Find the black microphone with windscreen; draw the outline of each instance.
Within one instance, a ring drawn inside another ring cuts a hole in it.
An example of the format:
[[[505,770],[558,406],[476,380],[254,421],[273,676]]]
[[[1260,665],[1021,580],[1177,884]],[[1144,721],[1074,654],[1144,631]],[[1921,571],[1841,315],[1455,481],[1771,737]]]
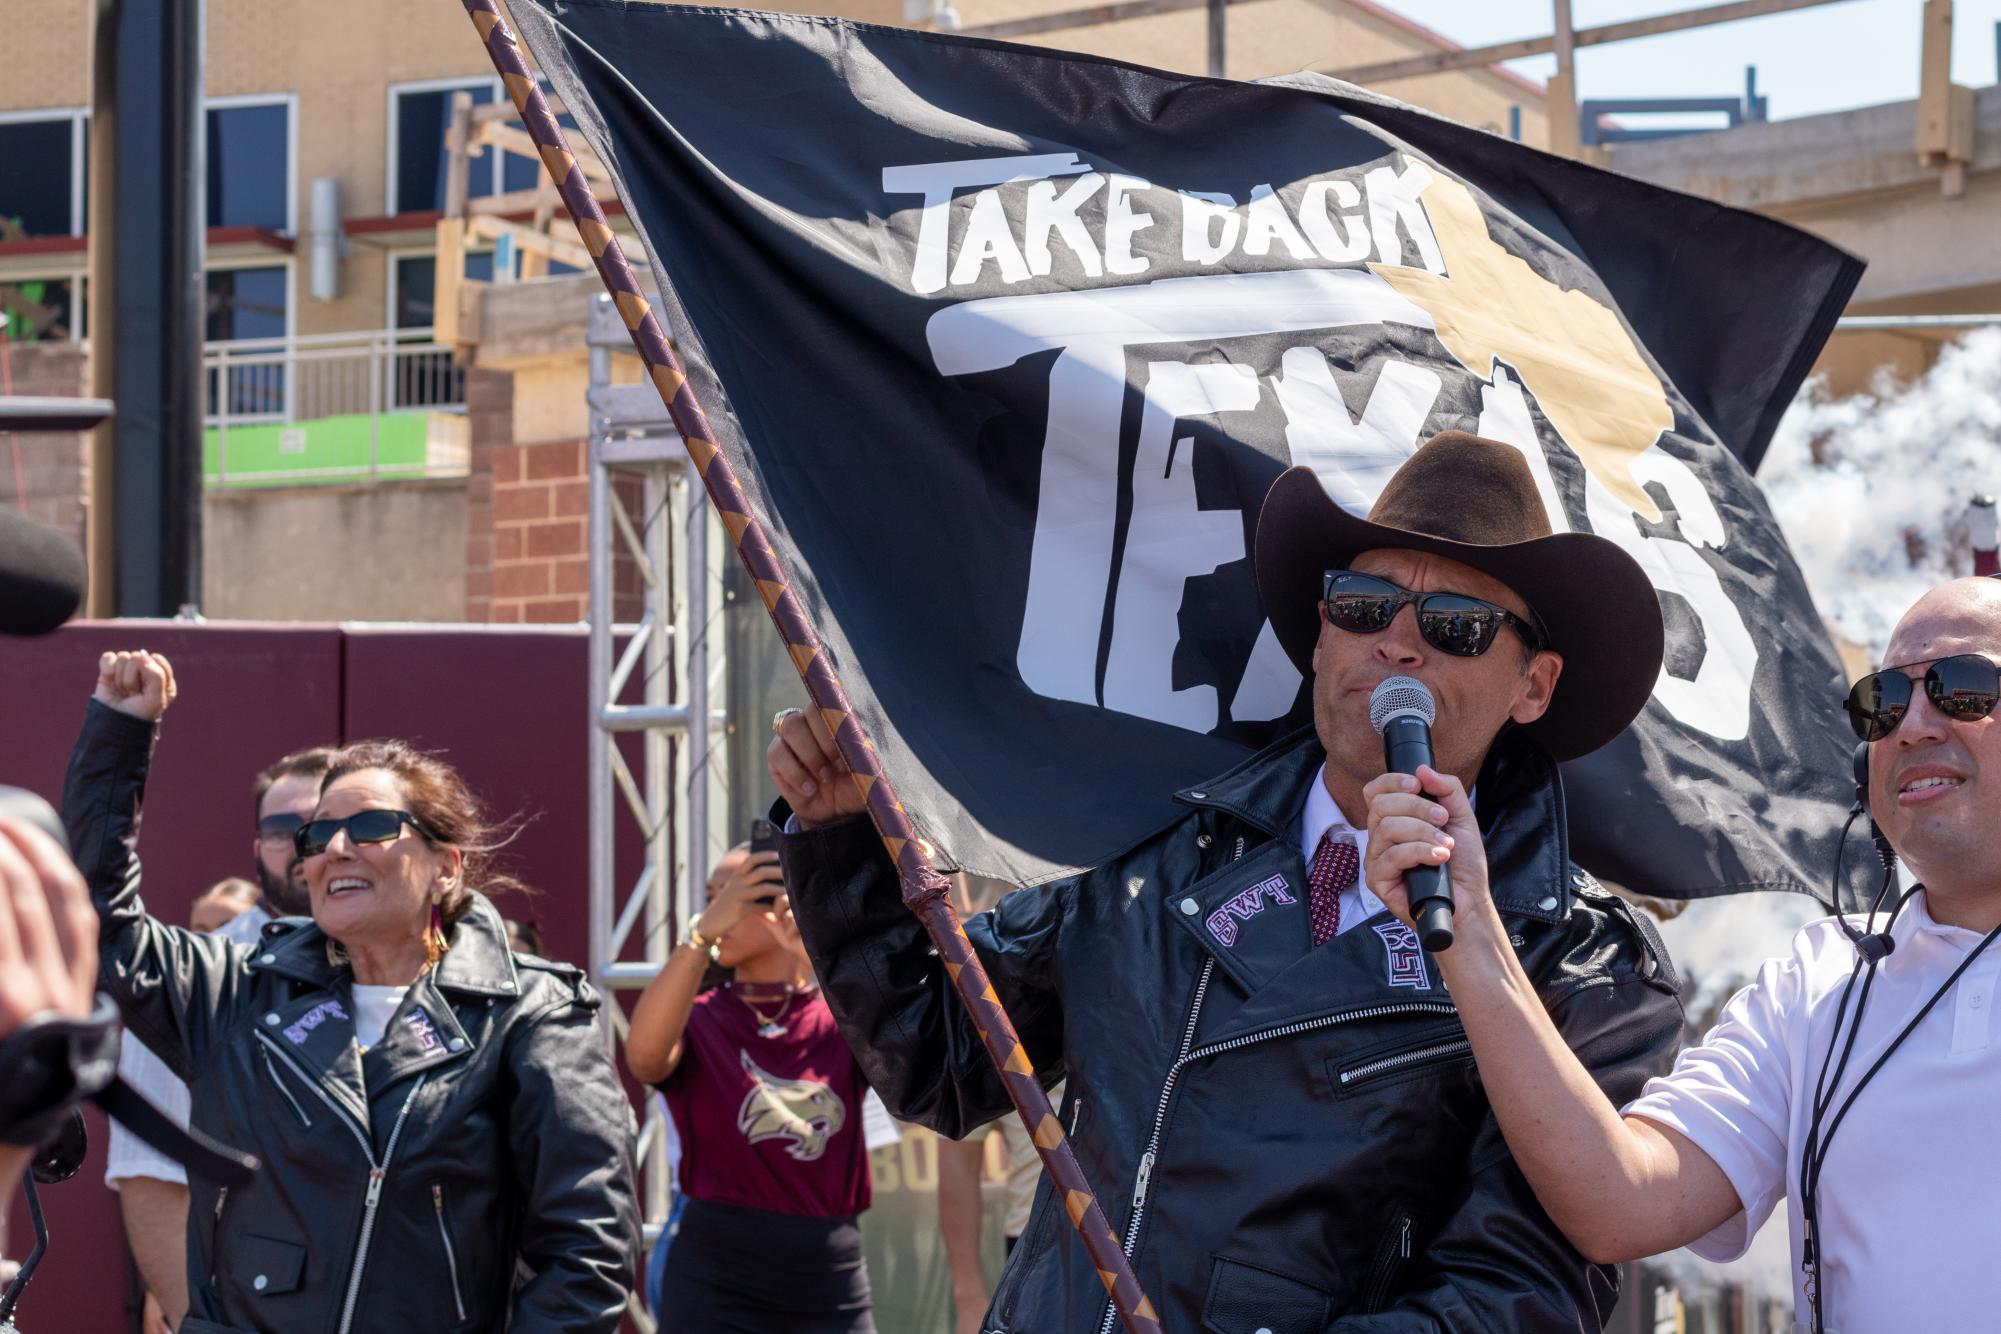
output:
[[[1415,775],[1420,765],[1435,766],[1430,733],[1436,714],[1435,700],[1426,686],[1412,677],[1394,676],[1379,683],[1370,695],[1370,723],[1383,736],[1387,771]],[[1411,916],[1423,948],[1434,953],[1450,948],[1454,939],[1453,921],[1454,903],[1446,866],[1421,866],[1406,871],[1404,878]]]
[[[81,551],[59,532],[11,510],[0,509],[0,635],[27,636],[49,633],[66,621],[78,608],[86,588],[86,566]]]

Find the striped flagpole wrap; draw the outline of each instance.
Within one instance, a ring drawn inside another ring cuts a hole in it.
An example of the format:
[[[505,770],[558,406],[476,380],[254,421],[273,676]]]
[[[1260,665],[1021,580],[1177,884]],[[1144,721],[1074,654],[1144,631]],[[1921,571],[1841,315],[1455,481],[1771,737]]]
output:
[[[1127,1334],[1159,1334],[1160,1324],[1084,1175],[1044,1089],[948,898],[948,883],[931,863],[890,783],[721,448],[662,329],[526,61],[510,25],[493,0],[462,0],[629,332],[704,485],[803,680],[810,702],[833,735],[899,873],[905,905],[920,919],[978,1030]]]

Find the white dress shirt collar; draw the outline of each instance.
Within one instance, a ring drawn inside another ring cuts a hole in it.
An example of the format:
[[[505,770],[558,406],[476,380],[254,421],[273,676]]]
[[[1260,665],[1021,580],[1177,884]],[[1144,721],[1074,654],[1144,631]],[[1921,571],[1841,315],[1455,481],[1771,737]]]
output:
[[[1366,829],[1356,829],[1344,817],[1327,788],[1324,763],[1310,783],[1301,817],[1300,838],[1301,854],[1310,875],[1313,860],[1323,835],[1331,833],[1337,838],[1346,837],[1354,842],[1359,857],[1366,857],[1368,838]],[[1343,932],[1384,910],[1384,906],[1358,875],[1356,884],[1341,894],[1339,932]]]

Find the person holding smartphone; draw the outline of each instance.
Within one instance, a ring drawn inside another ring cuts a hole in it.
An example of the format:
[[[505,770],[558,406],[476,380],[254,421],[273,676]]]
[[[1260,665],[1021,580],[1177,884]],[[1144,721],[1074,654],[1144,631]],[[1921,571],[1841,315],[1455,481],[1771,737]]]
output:
[[[645,990],[632,1018],[625,1052],[629,1071],[664,1094],[681,1144],[678,1182],[683,1205],[653,1306],[663,1331],[799,1334],[873,1334],[875,1327],[857,1217],[872,1201],[862,1110],[867,1085],[814,981],[787,899],[768,824],[761,837],[733,849],[719,861],[710,879],[706,909],[688,924],[665,966]],[[730,980],[703,990],[711,963],[731,971]]]

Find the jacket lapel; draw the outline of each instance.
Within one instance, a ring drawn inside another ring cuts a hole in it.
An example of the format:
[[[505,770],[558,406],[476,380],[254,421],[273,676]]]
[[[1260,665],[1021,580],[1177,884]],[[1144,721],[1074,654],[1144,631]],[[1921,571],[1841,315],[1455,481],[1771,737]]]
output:
[[[401,1081],[438,1066],[466,1058],[474,1047],[451,1006],[427,974],[414,983],[391,1019],[380,1042],[361,1055],[361,1066],[370,1095],[377,1096]]]
[[[364,1129],[370,1124],[363,1073],[355,1040],[351,995],[343,983],[330,990],[307,991],[257,1017],[258,1041],[264,1042],[297,1073],[311,1081],[334,1103]]]
[[[1265,842],[1161,905],[1174,928],[1191,936],[1245,994],[1254,993],[1302,956],[1310,940],[1304,867],[1290,840],[1277,838]]]
[[[419,1073],[468,1058],[475,1049],[474,1039],[461,1025],[450,996],[509,998],[519,995],[519,984],[501,917],[488,899],[476,892],[467,911],[450,930],[450,946],[436,967],[415,981],[391,1020],[382,1040],[361,1058],[369,1091],[375,1095]]]

